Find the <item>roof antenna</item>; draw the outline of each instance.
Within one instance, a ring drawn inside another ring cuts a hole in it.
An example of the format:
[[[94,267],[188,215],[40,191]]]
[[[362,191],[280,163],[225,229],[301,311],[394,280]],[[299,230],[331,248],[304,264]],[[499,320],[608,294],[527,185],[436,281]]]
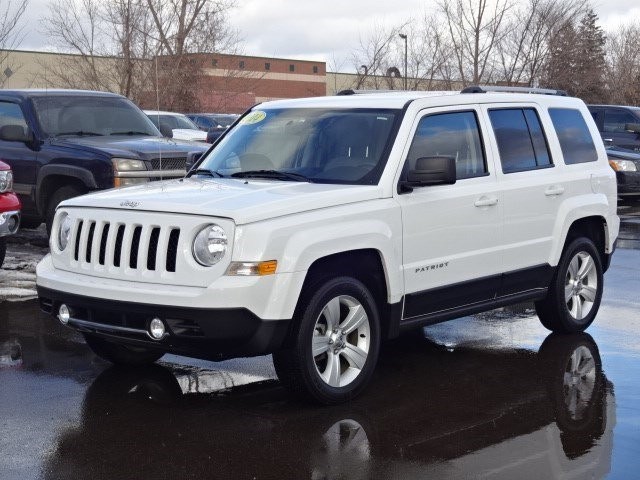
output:
[[[159,96],[159,88],[158,65],[158,57],[156,54],[155,63],[156,97],[156,113],[157,117],[158,129],[160,129],[160,119]],[[163,178],[162,173],[163,169],[162,164],[162,143],[158,141],[159,147],[159,159],[160,179],[162,182]]]

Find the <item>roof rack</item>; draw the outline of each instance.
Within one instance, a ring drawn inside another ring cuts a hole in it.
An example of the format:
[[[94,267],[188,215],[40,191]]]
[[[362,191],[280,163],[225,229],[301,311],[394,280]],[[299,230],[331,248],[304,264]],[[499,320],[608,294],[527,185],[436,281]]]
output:
[[[523,93],[547,95],[568,96],[567,92],[563,90],[548,89],[544,88],[526,87],[496,86],[484,86],[472,86],[464,88],[460,93],[484,93],[493,92],[516,93]]]
[[[387,90],[365,89],[360,90],[356,89],[348,89],[340,91],[335,95],[340,96],[353,95],[370,94],[383,93],[400,92],[404,92],[401,90]]]

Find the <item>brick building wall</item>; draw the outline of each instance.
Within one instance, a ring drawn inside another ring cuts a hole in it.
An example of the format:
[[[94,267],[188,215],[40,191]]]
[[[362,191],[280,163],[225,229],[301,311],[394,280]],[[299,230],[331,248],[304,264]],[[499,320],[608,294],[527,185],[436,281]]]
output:
[[[326,92],[326,66],[324,62],[215,54],[198,54],[190,57],[202,68],[202,75],[198,83],[198,96],[203,111],[238,113],[242,112],[256,103],[268,100],[314,96],[324,96]]]

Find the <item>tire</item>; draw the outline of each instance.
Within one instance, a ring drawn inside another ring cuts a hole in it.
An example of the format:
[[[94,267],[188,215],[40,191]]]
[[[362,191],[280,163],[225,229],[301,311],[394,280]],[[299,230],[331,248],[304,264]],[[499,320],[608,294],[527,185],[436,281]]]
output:
[[[291,347],[275,352],[273,356],[276,372],[284,386],[299,396],[323,404],[337,404],[354,398],[366,387],[373,373],[380,349],[380,320],[375,300],[365,285],[352,277],[338,277],[305,289],[293,319],[294,329],[291,336]]]
[[[0,238],[0,269],[2,266],[5,258],[6,250],[6,239],[4,238]]]
[[[20,229],[35,229],[39,227],[42,223],[42,220],[31,217],[22,217],[20,223]]]
[[[164,352],[153,349],[123,345],[111,342],[90,334],[84,334],[85,341],[94,353],[101,358],[117,365],[135,365],[133,366],[147,365],[155,362],[163,356]]]
[[[572,333],[584,331],[594,320],[600,304],[603,290],[603,272],[601,258],[593,242],[586,238],[579,238],[572,241],[564,251],[549,288],[549,292],[546,298],[535,303],[536,311],[542,324],[549,330],[559,333]]]
[[[51,230],[55,213],[57,207],[62,201],[82,195],[87,192],[74,185],[65,185],[57,190],[49,197],[48,202],[45,208],[45,219],[47,234],[49,237],[51,234]]]

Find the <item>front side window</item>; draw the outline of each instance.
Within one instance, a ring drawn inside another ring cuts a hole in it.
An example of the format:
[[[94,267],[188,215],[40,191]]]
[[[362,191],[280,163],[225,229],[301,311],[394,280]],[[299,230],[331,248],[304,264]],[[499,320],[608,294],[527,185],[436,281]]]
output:
[[[101,135],[137,134],[155,136],[161,135],[147,117],[135,105],[125,98],[115,97],[101,97],[64,95],[58,96],[37,97],[33,99],[38,120],[45,134],[49,136],[72,135]]]
[[[549,112],[559,140],[565,163],[566,165],[596,161],[598,157],[591,134],[583,117],[580,111],[575,109],[559,108],[550,108]]]
[[[613,109],[606,109],[604,117],[604,132],[611,133],[623,133],[627,132],[626,128],[626,124],[631,123],[640,123],[640,119],[637,118],[629,112],[623,110]]]
[[[325,183],[377,184],[386,163],[386,153],[395,131],[394,126],[399,114],[398,110],[358,109],[335,109],[292,108],[255,110],[247,114],[240,121],[209,154],[199,167],[224,176],[240,176],[250,173],[259,174],[268,171],[294,174],[312,182]]]
[[[0,129],[6,126],[18,126],[23,128],[26,133],[27,125],[24,116],[20,107],[18,104],[7,102],[0,102]]]
[[[424,117],[420,121],[409,151],[407,159],[408,164],[407,169],[411,170],[415,168],[416,161],[420,158],[429,157],[440,157],[445,156],[454,158],[456,163],[456,179],[470,178],[485,175],[487,170],[476,114],[472,111],[430,114]]]
[[[512,173],[547,167],[552,165],[544,133],[535,109],[529,108],[506,108],[502,109],[489,110],[489,114],[499,151],[503,174]]]

